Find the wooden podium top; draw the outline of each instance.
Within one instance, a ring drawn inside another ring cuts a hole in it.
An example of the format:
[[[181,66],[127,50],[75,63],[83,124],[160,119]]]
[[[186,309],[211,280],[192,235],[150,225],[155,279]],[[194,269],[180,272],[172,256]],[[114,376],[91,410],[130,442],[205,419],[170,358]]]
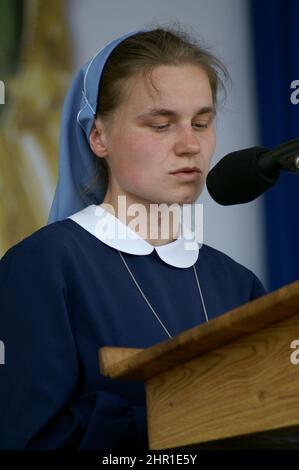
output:
[[[286,319],[298,313],[299,303],[299,281],[295,282],[272,293],[250,302],[206,323],[185,331],[171,339],[165,341],[146,349],[111,348],[107,347],[101,348],[99,352],[99,360],[102,373],[112,378],[138,380],[146,381],[151,378],[185,362],[254,332]]]

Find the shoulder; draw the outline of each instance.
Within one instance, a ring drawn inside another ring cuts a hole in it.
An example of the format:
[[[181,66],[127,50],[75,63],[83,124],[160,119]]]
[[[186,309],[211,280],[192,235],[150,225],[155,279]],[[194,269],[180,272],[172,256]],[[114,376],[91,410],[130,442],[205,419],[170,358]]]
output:
[[[53,223],[40,228],[20,241],[14,245],[6,252],[4,256],[16,252],[21,252],[24,250],[38,250],[45,247],[49,247],[50,248],[54,245],[58,246],[64,242],[65,236],[68,232],[68,219],[64,219],[64,220]]]
[[[256,275],[249,269],[233,259],[228,255],[218,250],[207,245],[203,245],[199,251],[198,264],[199,269],[203,269],[207,275],[209,277],[230,288],[241,291],[245,290],[250,290],[252,299],[266,293],[263,285]]]
[[[52,265],[64,256],[70,249],[72,242],[73,235],[71,225],[67,219],[44,226],[13,246],[4,254],[0,261],[0,265],[3,270],[5,266],[12,265],[17,259],[18,265],[29,262],[32,267],[35,264],[47,263],[48,266]]]
[[[24,277],[27,273],[31,276],[37,278],[39,272],[46,272],[48,279],[64,278],[70,280],[75,273],[78,276],[83,274],[85,269],[92,269],[97,262],[99,266],[99,259],[102,265],[111,261],[111,252],[115,250],[103,243],[71,219],[65,219],[45,226],[36,231],[9,249],[0,260],[0,283],[9,273],[15,276],[17,271],[23,272]]]
[[[234,272],[241,273],[246,276],[254,276],[254,273],[243,265],[236,261],[228,255],[222,252],[217,249],[204,244],[201,248],[199,252],[199,262],[204,259],[208,261],[214,268],[215,265],[219,269],[229,270]]]

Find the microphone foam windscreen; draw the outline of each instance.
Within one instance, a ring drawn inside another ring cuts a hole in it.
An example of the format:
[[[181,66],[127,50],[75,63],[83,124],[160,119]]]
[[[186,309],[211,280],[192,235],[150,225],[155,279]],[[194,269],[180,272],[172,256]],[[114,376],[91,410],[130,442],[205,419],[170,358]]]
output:
[[[264,175],[258,165],[258,159],[260,155],[268,151],[268,149],[261,147],[250,148],[230,153],[219,161],[208,174],[207,179],[207,188],[212,198],[218,203],[222,205],[229,205],[246,203],[251,201],[259,196],[274,184],[278,176],[271,178]]]

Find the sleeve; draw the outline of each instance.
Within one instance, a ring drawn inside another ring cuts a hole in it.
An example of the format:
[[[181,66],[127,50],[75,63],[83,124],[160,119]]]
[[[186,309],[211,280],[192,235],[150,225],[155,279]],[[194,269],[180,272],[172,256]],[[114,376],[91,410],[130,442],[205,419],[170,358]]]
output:
[[[0,262],[0,339],[4,345],[5,357],[4,364],[0,365],[0,449],[114,449],[128,446],[134,448],[145,448],[147,444],[145,407],[131,406],[129,402],[116,394],[103,390],[92,390],[86,393],[80,393],[80,365],[67,307],[67,292],[62,273],[55,256],[46,253],[47,250],[25,249],[15,245]]]

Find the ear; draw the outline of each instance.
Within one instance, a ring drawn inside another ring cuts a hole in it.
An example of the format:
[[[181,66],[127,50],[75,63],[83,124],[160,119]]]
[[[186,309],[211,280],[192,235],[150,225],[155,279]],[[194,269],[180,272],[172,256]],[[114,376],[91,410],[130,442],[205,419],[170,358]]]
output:
[[[96,119],[94,122],[93,127],[90,134],[89,139],[90,146],[95,155],[99,157],[105,157],[108,155],[107,144],[107,138],[105,129],[104,124],[100,119]]]

